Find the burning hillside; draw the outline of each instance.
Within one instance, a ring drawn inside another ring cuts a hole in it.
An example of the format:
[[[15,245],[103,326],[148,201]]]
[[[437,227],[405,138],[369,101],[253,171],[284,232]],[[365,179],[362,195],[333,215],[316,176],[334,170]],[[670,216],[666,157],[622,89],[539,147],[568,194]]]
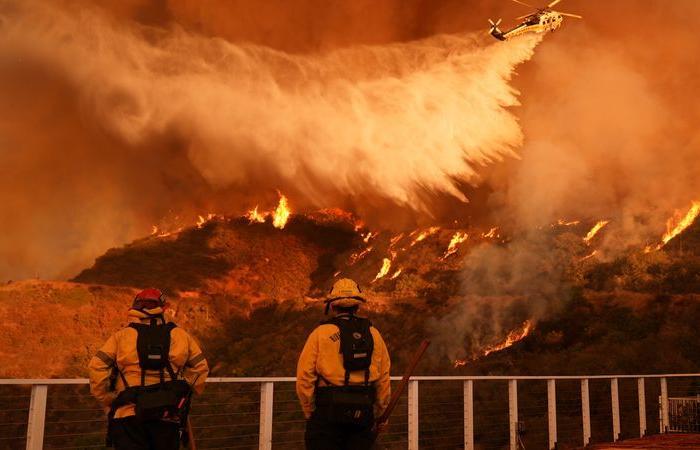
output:
[[[598,6],[580,5],[585,20],[543,42],[533,35],[496,44],[481,29],[494,2],[395,0],[322,2],[192,1],[185,0],[116,2],[0,0],[0,146],[0,224],[0,279],[73,279],[75,284],[40,284],[37,307],[58,309],[78,297],[77,328],[101,298],[117,309],[117,294],[148,285],[162,286],[183,309],[177,310],[209,344],[222,352],[221,367],[229,373],[271,373],[274,361],[253,351],[242,331],[272,339],[285,333],[299,335],[335,277],[356,278],[373,298],[370,314],[399,342],[428,334],[435,342],[435,367],[452,372],[455,361],[490,362],[537,345],[572,344],[557,317],[609,301],[604,292],[684,296],[700,291],[698,120],[700,109],[691,95],[700,79],[697,65],[684,55],[699,53],[694,35],[700,3],[688,0],[641,9],[631,0],[619,0],[600,13]],[[9,282],[0,295],[9,311],[35,287]],[[637,32],[639,26],[656,28],[667,39],[655,43]],[[610,20],[610,10],[633,20],[634,28]],[[86,325],[79,336],[103,333]],[[591,338],[581,329],[576,338]]]
[[[373,300],[371,308],[376,312],[389,311],[397,304],[412,304],[416,307],[444,311],[427,320],[443,353],[459,367],[465,365],[467,360],[474,360],[508,348],[528,335],[540,319],[544,320],[563,307],[563,300],[573,288],[648,290],[647,285],[639,282],[668,283],[673,280],[672,268],[676,257],[665,251],[665,261],[639,247],[623,257],[609,256],[604,243],[620,230],[609,220],[559,220],[527,237],[515,235],[498,227],[456,229],[436,226],[397,233],[369,229],[352,214],[339,210],[323,210],[308,214],[293,214],[285,197],[281,195],[277,206],[268,210],[256,208],[240,216],[228,217],[213,215],[206,221],[172,234],[151,236],[105,254],[74,279],[78,282],[122,286],[165,285],[175,296],[195,292],[223,299],[237,309],[250,312],[261,306],[289,301],[307,305],[320,304],[332,282],[340,276],[358,280]],[[279,216],[286,217],[285,226],[280,226]]]
[[[78,373],[108,330],[119,325],[135,287],[159,286],[167,289],[175,321],[194,330],[211,353],[216,372],[223,375],[288,374],[294,364],[296,351],[307,331],[321,317],[321,303],[334,279],[347,276],[358,280],[371,300],[365,311],[384,332],[399,361],[411,343],[426,335],[435,342],[426,370],[444,372],[493,370],[516,363],[530,368],[520,357],[538,348],[603,345],[602,336],[584,334],[576,323],[593,319],[614,302],[613,311],[631,307],[631,314],[653,314],[655,291],[676,294],[664,308],[680,308],[691,318],[697,301],[682,296],[700,289],[700,232],[693,222],[658,251],[645,253],[643,245],[622,257],[606,257],[605,240],[617,231],[614,221],[576,219],[558,220],[527,239],[501,227],[468,228],[430,227],[403,232],[370,229],[350,213],[334,209],[299,215],[281,194],[277,203],[235,216],[205,215],[190,225],[151,235],[107,252],[75,278],[75,283],[29,282],[11,283],[0,289],[0,310],[7,347],[30,353],[41,347],[31,343],[12,346],[32,309],[47,317],[74,317],[66,320],[42,320],[37,336],[58,336],[69,326],[71,336],[80,336],[87,349],[77,350],[76,339],[60,343],[61,355],[40,375],[53,376]],[[27,376],[33,368],[17,365],[6,368],[6,376]],[[583,308],[590,308],[589,317],[574,317]],[[537,254],[529,251],[545,246],[553,251]],[[288,218],[282,228],[278,217]],[[635,299],[627,304],[622,299],[628,296]],[[681,240],[687,243],[682,247],[673,244]],[[638,332],[657,333],[654,328]],[[84,359],[72,357],[78,351]],[[614,289],[618,295],[606,297]]]

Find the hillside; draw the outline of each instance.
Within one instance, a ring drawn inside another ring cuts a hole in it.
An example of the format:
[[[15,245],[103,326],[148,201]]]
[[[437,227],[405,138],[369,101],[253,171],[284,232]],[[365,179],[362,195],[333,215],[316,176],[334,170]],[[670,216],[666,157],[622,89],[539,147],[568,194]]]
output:
[[[426,373],[537,373],[693,371],[700,369],[700,352],[693,346],[695,325],[700,317],[699,272],[695,248],[697,229],[690,227],[679,240],[656,252],[632,251],[614,260],[601,261],[585,256],[591,244],[581,242],[591,224],[557,224],[539,234],[535,243],[555,249],[547,254],[533,254],[530,259],[494,269],[494,254],[521,259],[522,240],[502,236],[498,230],[459,230],[437,227],[406,233],[370,233],[354,217],[334,210],[306,216],[294,215],[283,229],[241,218],[217,217],[178,232],[160,233],[107,252],[70,282],[30,280],[0,286],[0,342],[6,362],[2,377],[82,376],[88,360],[108,334],[125,323],[125,313],[137,287],[157,286],[167,290],[174,321],[192,331],[204,344],[216,375],[290,375],[306,335],[322,317],[322,299],[336,276],[351,276],[360,281],[371,302],[364,311],[383,332],[398,370],[421,339],[428,337],[434,342],[422,371]],[[51,344],[52,358],[45,358],[46,342]],[[511,273],[519,265],[536,269]],[[502,342],[517,335],[508,349]],[[535,248],[531,238],[525,249]]]

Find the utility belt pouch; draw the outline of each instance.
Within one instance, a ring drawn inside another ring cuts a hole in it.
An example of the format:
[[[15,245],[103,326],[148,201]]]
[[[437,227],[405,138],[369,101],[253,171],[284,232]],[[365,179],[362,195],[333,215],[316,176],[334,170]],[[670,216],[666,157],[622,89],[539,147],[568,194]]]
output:
[[[176,380],[153,385],[136,387],[135,410],[136,419],[143,422],[152,421],[167,421],[181,423],[189,406],[190,392],[191,388],[187,382],[183,380]]]
[[[315,393],[315,403],[318,411],[324,415],[329,422],[341,425],[352,425],[362,427],[366,427],[372,425],[374,420],[374,406],[376,395],[375,387],[370,385],[350,385],[346,386],[331,386],[317,387]]]

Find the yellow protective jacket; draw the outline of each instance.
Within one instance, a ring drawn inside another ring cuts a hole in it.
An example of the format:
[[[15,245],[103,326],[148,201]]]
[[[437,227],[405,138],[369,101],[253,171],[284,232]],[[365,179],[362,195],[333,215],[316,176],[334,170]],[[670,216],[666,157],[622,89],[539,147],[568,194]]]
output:
[[[326,385],[323,379],[336,386],[343,386],[345,377],[345,370],[343,366],[343,357],[340,349],[339,328],[332,324],[322,324],[313,331],[308,338],[298,361],[296,377],[296,390],[304,415],[309,419],[314,409],[314,392],[317,381],[319,386]],[[374,342],[374,348],[371,361],[369,380],[376,387],[375,417],[379,417],[387,407],[391,396],[390,377],[390,360],[387,348],[381,335],[375,327],[370,328]],[[364,370],[350,373],[349,384],[354,385],[363,385],[365,376]]]
[[[137,347],[137,331],[130,327],[125,327],[112,335],[91,360],[89,364],[90,390],[93,396],[108,410],[117,395],[125,389],[124,383],[116,370],[120,371],[130,386],[139,386],[141,382],[141,370],[139,366]],[[197,342],[183,329],[176,327],[171,332],[169,359],[174,372],[190,383],[198,394],[202,392],[209,370],[207,362]],[[129,323],[150,323],[148,315],[136,310],[129,310]],[[134,405],[126,405],[117,409],[115,418],[134,416]],[[148,371],[145,378],[145,385],[155,384],[160,381],[159,371]],[[166,369],[165,380],[170,380]]]

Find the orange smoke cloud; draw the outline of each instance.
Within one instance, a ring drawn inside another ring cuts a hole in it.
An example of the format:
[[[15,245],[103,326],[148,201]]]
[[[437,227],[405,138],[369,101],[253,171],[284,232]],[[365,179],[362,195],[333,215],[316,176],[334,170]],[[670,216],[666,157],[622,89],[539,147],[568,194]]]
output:
[[[98,203],[101,207],[81,215],[76,223],[64,223],[46,208],[38,220],[49,228],[42,239],[52,246],[78,248],[70,263],[55,257],[66,253],[40,246],[33,250],[16,248],[17,242],[29,240],[21,225],[0,249],[1,253],[15,252],[27,261],[0,270],[0,276],[26,276],[38,266],[45,277],[64,273],[110,246],[135,238],[163,216],[188,210],[195,215],[214,210],[224,212],[232,200],[278,185],[308,207],[335,206],[346,198],[373,198],[419,211],[431,209],[425,193],[441,192],[465,201],[460,184],[477,180],[476,168],[514,154],[523,137],[516,118],[507,108],[518,104],[517,92],[508,84],[516,66],[530,58],[539,39],[532,36],[503,45],[472,34],[441,35],[418,41],[367,46],[355,46],[312,54],[290,54],[268,47],[230,42],[180,27],[169,27],[167,16],[187,25],[192,2],[172,2],[162,11],[135,0],[106,11],[76,0],[54,2],[6,0],[0,12],[0,58],[27,71],[38,71],[57,79],[69,105],[68,123],[58,127],[54,133],[82,140],[77,146],[50,141],[30,144],[34,117],[15,117],[18,126],[8,132],[21,144],[32,148],[17,165],[33,170],[28,177],[46,179],[35,160],[48,154],[63,155],[62,165],[76,163],[94,173],[79,181],[80,169],[56,175],[66,200],[53,199],[56,205]],[[31,204],[30,187],[16,185],[6,196],[19,197],[24,210]],[[16,101],[36,104],[39,109],[45,100],[35,97],[27,84],[25,94]],[[133,15],[157,27],[147,27],[126,18]],[[70,192],[72,183],[86,186],[79,192]],[[74,236],[71,243],[61,242],[67,231]],[[108,221],[108,228],[97,224],[95,220]],[[84,139],[94,133],[94,142]],[[101,163],[106,155],[114,160]]]

